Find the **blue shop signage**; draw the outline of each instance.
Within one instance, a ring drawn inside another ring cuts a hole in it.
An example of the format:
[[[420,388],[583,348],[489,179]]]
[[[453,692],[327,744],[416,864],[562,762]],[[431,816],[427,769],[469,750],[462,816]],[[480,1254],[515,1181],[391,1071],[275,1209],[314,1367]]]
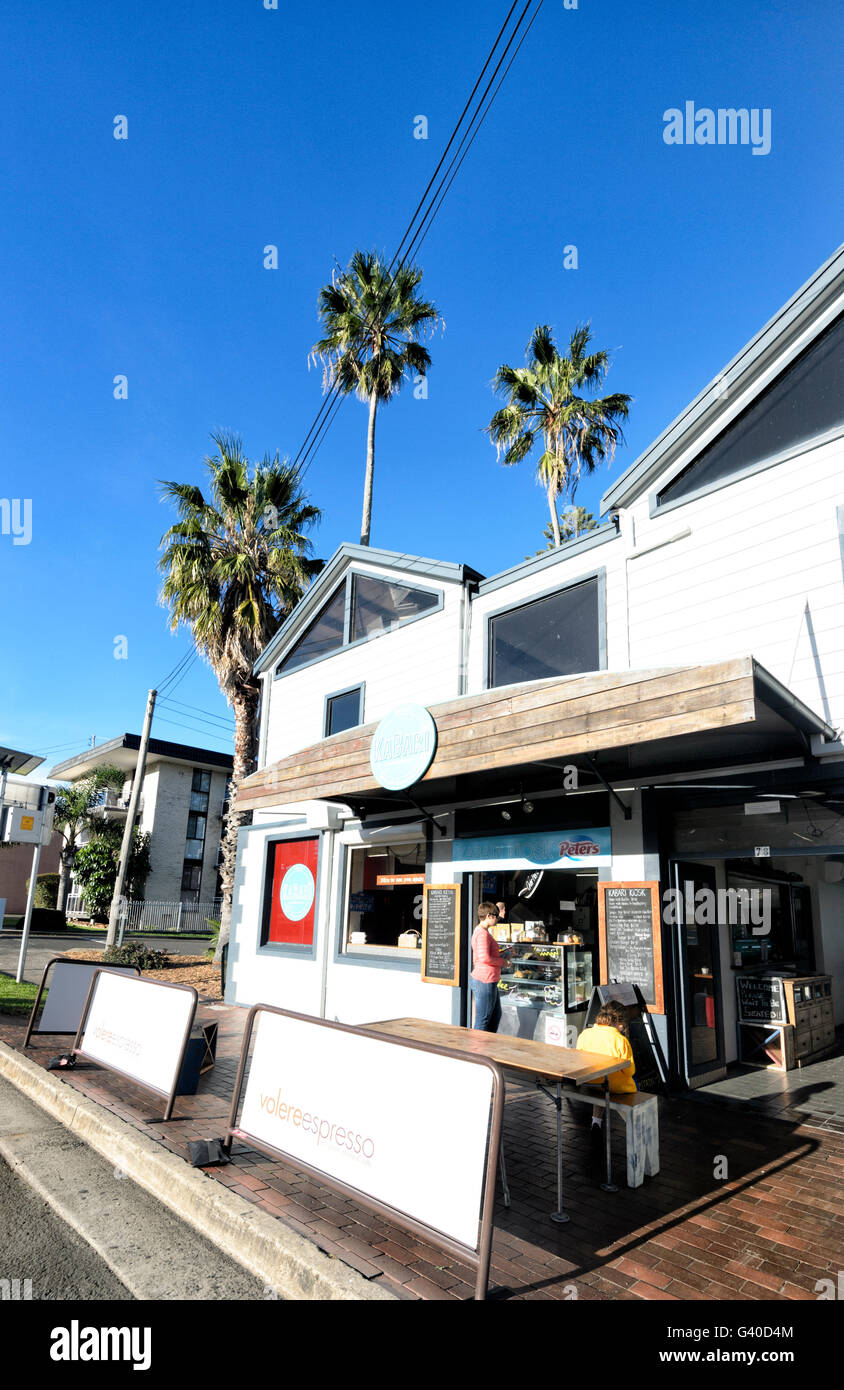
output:
[[[378,724],[372,737],[370,752],[370,766],[375,780],[383,787],[390,790],[402,790],[410,787],[424,776],[433,761],[437,746],[437,732],[436,725],[429,711],[418,705],[408,704],[397,707]]]
[[[453,848],[453,862],[459,862],[466,870],[483,870],[492,867],[516,869],[582,867],[592,865],[609,865],[611,861],[611,832],[609,827],[557,832],[517,833],[477,837],[455,838]]]

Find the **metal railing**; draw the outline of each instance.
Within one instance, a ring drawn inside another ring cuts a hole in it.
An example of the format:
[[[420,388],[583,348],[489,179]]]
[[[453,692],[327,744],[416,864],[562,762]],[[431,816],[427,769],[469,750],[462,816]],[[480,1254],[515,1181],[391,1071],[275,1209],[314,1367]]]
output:
[[[221,900],[217,899],[205,902],[169,902],[125,901],[121,911],[121,929],[124,934],[143,931],[170,934],[208,931],[207,919],[220,920]]]
[[[204,902],[150,902],[143,900],[134,901],[121,899],[120,929],[123,934],[154,932],[168,934],[203,932],[208,930],[207,919],[220,920],[221,899]],[[81,893],[69,894],[65,907],[65,915],[69,918],[87,918],[89,913]]]

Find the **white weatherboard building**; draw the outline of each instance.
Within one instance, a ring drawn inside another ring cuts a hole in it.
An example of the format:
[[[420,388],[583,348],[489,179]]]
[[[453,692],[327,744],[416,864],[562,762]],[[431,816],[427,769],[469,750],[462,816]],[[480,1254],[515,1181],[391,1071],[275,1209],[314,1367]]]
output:
[[[601,502],[607,519],[594,532],[488,579],[468,567],[352,545],[342,545],[263,654],[256,668],[263,690],[259,769],[241,788],[239,803],[254,810],[254,825],[240,833],[227,999],[247,1006],[259,1001],[357,1024],[406,1014],[469,1023],[469,937],[479,899],[505,900],[512,922],[542,921],[553,938],[577,935],[559,981],[532,967],[511,984],[511,1027],[525,1033],[538,1017],[529,1006],[555,1003],[580,1028],[591,983],[599,981],[597,887],[600,881],[659,882],[661,894],[686,884],[718,894],[765,889],[770,921],[762,934],[743,921],[663,926],[659,942],[665,998],[656,1024],[675,1076],[694,1086],[716,1078],[737,1055],[735,979],[764,972],[831,975],[836,1023],[844,1018],[844,535],[844,247],[818,271],[610,489]],[[420,781],[392,792],[373,773],[368,757],[378,722],[407,703],[428,708],[438,729],[436,754]],[[456,987],[423,984],[417,947],[423,883],[460,883],[463,937]]]

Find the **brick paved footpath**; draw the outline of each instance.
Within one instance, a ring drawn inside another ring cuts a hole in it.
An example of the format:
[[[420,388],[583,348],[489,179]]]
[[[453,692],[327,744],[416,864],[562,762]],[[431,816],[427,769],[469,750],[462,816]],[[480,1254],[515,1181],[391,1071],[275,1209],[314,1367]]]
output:
[[[832,1127],[817,1117],[774,1118],[733,1105],[660,1099],[661,1173],[634,1191],[622,1185],[616,1195],[601,1191],[601,1160],[592,1156],[583,1104],[565,1112],[565,1203],[572,1220],[561,1227],[548,1220],[556,1201],[555,1108],[536,1088],[508,1079],[504,1126],[505,1152],[512,1203],[509,1211],[497,1195],[490,1290],[517,1300],[815,1300],[817,1282],[844,1270],[844,1125]],[[474,1281],[469,1267],[277,1161],[235,1144],[230,1166],[206,1169],[209,1175],[316,1243],[320,1248],[406,1299],[471,1299]],[[199,1018],[220,1023],[217,1066],[201,1078],[199,1095],[177,1099],[176,1115],[189,1117],[165,1125],[146,1122],[156,1109],[150,1094],[95,1066],[82,1063],[62,1080],[184,1158],[189,1139],[221,1137],[228,1115],[246,1010],[200,1004]],[[69,1038],[35,1037],[26,1055],[43,1064],[70,1044]],[[0,1038],[21,1050],[26,1021],[0,1014]],[[621,1124],[614,1125],[614,1176],[624,1185],[624,1142]],[[726,1159],[727,1180],[713,1176]]]

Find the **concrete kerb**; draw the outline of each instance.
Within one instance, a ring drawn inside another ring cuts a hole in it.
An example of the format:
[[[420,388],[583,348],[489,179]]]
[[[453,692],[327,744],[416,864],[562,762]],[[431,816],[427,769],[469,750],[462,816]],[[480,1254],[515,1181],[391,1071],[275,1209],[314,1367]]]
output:
[[[78,1091],[0,1040],[0,1074],[13,1085],[177,1215],[285,1299],[324,1301],[399,1301],[394,1294],[371,1281],[214,1180]]]

